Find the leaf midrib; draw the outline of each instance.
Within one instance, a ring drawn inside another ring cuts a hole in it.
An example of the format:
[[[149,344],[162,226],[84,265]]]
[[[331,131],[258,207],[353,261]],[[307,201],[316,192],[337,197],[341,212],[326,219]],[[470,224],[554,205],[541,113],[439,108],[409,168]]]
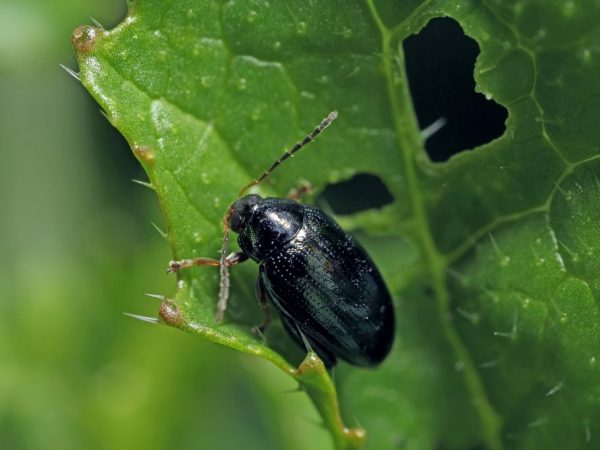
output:
[[[424,151],[414,116],[412,107],[406,100],[402,106],[399,100],[400,95],[395,95],[394,80],[393,57],[391,47],[394,35],[383,23],[372,0],[368,0],[368,5],[382,38],[382,57],[391,105],[391,112],[398,139],[398,145],[402,152],[407,190],[412,207],[415,222],[419,225],[414,234],[419,238],[432,279],[433,288],[438,306],[438,311],[445,336],[457,359],[464,364],[463,373],[464,381],[467,389],[475,400],[473,404],[483,427],[483,436],[490,450],[503,450],[500,434],[500,418],[490,403],[481,379],[467,349],[449,320],[448,308],[449,300],[445,280],[445,261],[438,251],[433,240],[423,203],[421,190],[417,179],[412,152],[406,149],[415,149],[414,151]],[[404,72],[403,61],[398,61],[398,70]],[[402,92],[402,98],[409,99],[409,92]],[[398,45],[397,53],[399,60],[403,55]],[[403,143],[404,137],[408,141]],[[407,80],[406,75],[402,79]]]

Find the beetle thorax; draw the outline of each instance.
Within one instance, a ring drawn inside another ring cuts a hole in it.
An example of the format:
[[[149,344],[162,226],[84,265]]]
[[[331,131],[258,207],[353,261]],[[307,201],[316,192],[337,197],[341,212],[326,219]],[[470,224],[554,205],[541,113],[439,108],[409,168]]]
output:
[[[287,199],[269,198],[264,199],[256,195],[250,195],[240,199],[235,203],[232,209],[231,227],[233,231],[239,233],[238,240],[241,249],[256,261],[262,261],[272,252],[291,241],[298,233],[302,227],[304,216],[304,207],[296,202]]]

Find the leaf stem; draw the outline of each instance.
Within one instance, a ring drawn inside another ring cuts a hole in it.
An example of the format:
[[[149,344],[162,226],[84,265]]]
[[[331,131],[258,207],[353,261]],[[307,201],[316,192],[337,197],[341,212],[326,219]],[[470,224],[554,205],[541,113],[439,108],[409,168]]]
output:
[[[415,220],[416,234],[420,239],[431,277],[437,301],[440,320],[445,336],[455,355],[462,365],[464,380],[468,389],[472,396],[473,405],[479,416],[482,426],[483,437],[489,450],[502,450],[503,446],[500,435],[501,421],[488,399],[482,382],[467,349],[451,323],[449,308],[449,296],[446,288],[445,259],[438,251],[432,237],[415,166],[415,158],[418,152],[424,151],[423,146],[410,97],[404,66],[404,56],[399,43],[396,50],[392,51],[392,40],[394,36],[387,28],[378,15],[372,0],[368,0],[369,7],[382,36],[382,55],[395,129],[399,145],[402,150],[405,177]]]

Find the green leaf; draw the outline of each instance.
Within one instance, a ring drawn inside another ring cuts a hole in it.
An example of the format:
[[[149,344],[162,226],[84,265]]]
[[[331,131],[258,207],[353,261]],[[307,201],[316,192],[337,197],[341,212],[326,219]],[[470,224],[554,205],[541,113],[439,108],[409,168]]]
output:
[[[600,6],[573,1],[372,1],[343,4],[335,1],[240,2],[141,0],[132,4],[127,19],[112,31],[80,26],[72,37],[81,70],[81,80],[130,143],[159,198],[175,258],[219,255],[223,214],[242,186],[262,172],[282,151],[309,132],[331,110],[339,111],[339,120],[324,134],[259,188],[265,194],[282,196],[306,179],[319,191],[327,184],[363,172],[377,174],[396,199],[380,212],[362,212],[341,221],[348,229],[364,229],[360,236],[383,272],[396,300],[398,336],[391,356],[374,372],[341,365],[335,374],[347,423],[354,419],[369,432],[368,448],[488,448],[492,449],[577,448],[593,445],[600,434],[600,244],[598,199],[600,195],[600,128],[596,124],[600,109]],[[438,16],[452,16],[481,47],[474,74],[478,91],[509,109],[506,131],[501,138],[440,165],[428,161],[412,108],[405,74],[401,41]],[[248,263],[233,270],[233,291],[226,324],[217,326],[213,320],[218,287],[217,270],[197,267],[180,273],[179,290],[173,299],[162,302],[162,318],[168,323],[245,352],[262,356],[297,378],[316,404],[339,449],[360,446],[361,430],[347,431],[341,423],[332,382],[311,354],[298,371],[281,329],[275,326],[266,338],[276,352],[249,331],[261,318],[252,292],[257,269]]]

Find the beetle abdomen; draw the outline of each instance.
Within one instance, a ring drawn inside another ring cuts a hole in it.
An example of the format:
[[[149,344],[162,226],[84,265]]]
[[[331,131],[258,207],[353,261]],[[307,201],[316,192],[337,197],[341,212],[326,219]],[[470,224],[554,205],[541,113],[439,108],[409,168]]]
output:
[[[391,298],[380,274],[360,244],[321,211],[315,208],[305,207],[305,215],[302,229],[294,239],[261,263],[260,274],[268,296],[287,318],[294,322],[307,337],[332,354],[353,364],[361,366],[372,366],[381,362],[388,354],[394,338],[394,315]]]

